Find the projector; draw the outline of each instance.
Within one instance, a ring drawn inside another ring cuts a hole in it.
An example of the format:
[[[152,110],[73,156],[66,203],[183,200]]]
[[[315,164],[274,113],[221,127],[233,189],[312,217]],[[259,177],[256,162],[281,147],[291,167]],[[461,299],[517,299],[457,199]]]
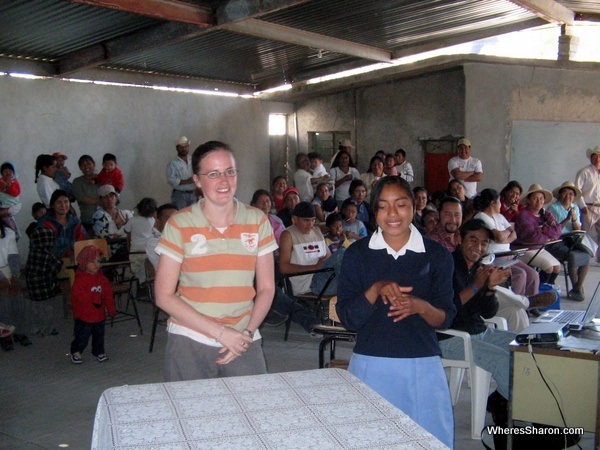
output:
[[[547,322],[545,323],[533,323],[518,334],[515,339],[518,344],[526,344],[555,343],[559,342],[562,338],[568,334],[569,330],[568,324],[560,323]]]

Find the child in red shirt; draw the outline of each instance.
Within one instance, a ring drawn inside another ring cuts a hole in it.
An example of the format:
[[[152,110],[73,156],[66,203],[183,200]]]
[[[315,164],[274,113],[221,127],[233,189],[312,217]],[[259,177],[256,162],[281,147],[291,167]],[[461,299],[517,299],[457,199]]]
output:
[[[113,291],[109,281],[100,269],[100,259],[103,252],[93,245],[88,245],[81,250],[76,259],[78,266],[71,292],[71,302],[75,321],[74,328],[74,338],[70,348],[71,360],[73,364],[82,364],[81,353],[87,346],[90,336],[92,337],[92,354],[101,362],[108,360],[104,347],[104,338],[106,311],[113,318],[116,314]]]
[[[124,186],[124,178],[121,170],[117,166],[117,160],[115,155],[107,153],[103,156],[102,163],[103,168],[97,176],[96,180],[99,186],[106,185],[112,185],[119,194],[122,191]]]

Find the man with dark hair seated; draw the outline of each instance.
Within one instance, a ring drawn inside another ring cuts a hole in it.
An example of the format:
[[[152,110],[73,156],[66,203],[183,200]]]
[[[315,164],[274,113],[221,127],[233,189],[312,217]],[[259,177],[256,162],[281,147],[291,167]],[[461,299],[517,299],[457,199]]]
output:
[[[451,328],[467,332],[471,335],[473,354],[476,365],[491,373],[497,384],[497,391],[491,395],[488,405],[491,409],[496,424],[507,424],[507,401],[509,394],[510,357],[508,347],[509,343],[514,340],[516,333],[488,328],[483,319],[494,317],[499,307],[495,290],[497,285],[506,281],[510,274],[509,269],[501,269],[492,265],[484,266],[476,264],[482,256],[486,254],[488,243],[492,236],[491,232],[481,220],[476,219],[465,222],[460,233],[461,243],[453,253],[455,267],[453,276],[454,302],[458,312],[452,324]],[[463,342],[461,338],[439,334],[442,357],[449,359],[464,359]]]

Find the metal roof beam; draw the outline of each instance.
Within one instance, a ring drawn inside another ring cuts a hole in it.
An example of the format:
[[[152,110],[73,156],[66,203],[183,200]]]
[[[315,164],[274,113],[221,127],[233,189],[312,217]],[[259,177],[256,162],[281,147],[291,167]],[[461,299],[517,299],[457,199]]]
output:
[[[496,26],[491,28],[439,39],[429,42],[408,46],[394,52],[393,57],[395,59],[418,54],[450,46],[478,40],[490,37],[540,26],[547,25],[546,21],[540,18],[535,18],[527,21],[501,26]]]
[[[547,21],[562,24],[572,25],[575,17],[575,13],[556,1],[552,0],[509,0],[513,3],[536,14],[540,17]]]
[[[263,15],[273,12],[313,1],[314,0],[228,0],[222,5],[218,6],[216,13],[217,20],[216,21],[218,25],[223,25],[227,23],[252,17],[257,18]]]
[[[288,27],[254,19],[247,19],[241,21],[228,23],[219,27],[226,30],[250,36],[318,49],[380,62],[390,62],[393,54],[389,51],[332,37]]]
[[[150,48],[154,48],[185,40],[201,34],[204,30],[198,26],[174,22],[169,22],[158,26],[149,28],[136,33],[79,50],[59,59],[58,64],[60,76],[70,73],[109,63],[114,58],[120,57]]]
[[[209,26],[214,25],[214,19],[212,9],[208,7],[196,5],[182,1],[176,0],[71,0],[72,2],[86,4],[92,6],[107,8],[152,17],[158,19],[188,23],[201,26]]]

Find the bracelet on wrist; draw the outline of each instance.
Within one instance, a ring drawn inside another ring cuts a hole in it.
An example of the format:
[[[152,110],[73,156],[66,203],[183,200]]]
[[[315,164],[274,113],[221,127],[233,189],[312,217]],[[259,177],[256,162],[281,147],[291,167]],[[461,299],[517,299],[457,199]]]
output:
[[[221,325],[221,331],[219,335],[215,340],[216,343],[221,343],[220,341],[223,335],[225,329],[225,325]]]
[[[247,332],[250,338],[251,336],[252,340],[254,336],[254,332],[249,330],[250,329],[246,328],[241,332]]]
[[[479,291],[480,290],[476,288],[473,283],[469,283],[469,286],[476,295]]]

